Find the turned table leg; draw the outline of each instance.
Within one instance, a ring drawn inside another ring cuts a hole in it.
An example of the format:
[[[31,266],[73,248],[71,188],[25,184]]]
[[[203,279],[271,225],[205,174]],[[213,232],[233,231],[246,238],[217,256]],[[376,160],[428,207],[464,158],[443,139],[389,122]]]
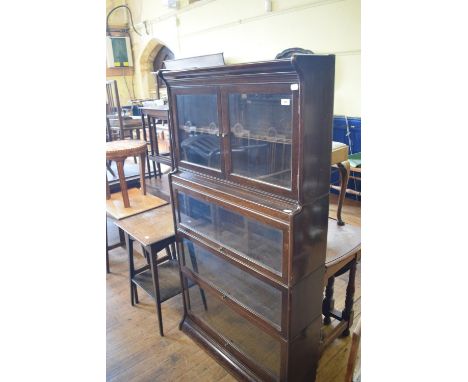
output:
[[[124,159],[118,159],[116,161],[118,172],[119,179],[124,205],[125,208],[129,208],[130,204],[128,194],[126,181],[124,171]]]
[[[329,325],[331,322],[331,312],[334,307],[334,301],[333,297],[334,291],[334,286],[335,276],[334,278],[333,276],[328,279],[326,288],[325,293],[325,299],[323,300],[322,311],[322,312],[324,316],[324,322],[323,320],[324,325]]]
[[[346,293],[345,308],[342,312],[342,316],[343,320],[347,321],[347,329],[343,332],[342,336],[348,336],[350,333],[350,328],[352,324],[354,312],[353,314],[353,307],[355,287],[355,279],[357,263],[356,258],[352,263],[349,272],[349,278]]]
[[[141,191],[143,195],[146,195],[145,173],[145,167],[146,153],[142,153],[141,155],[140,153],[140,175]]]
[[[346,192],[350,171],[350,164],[348,160],[343,162],[337,163],[338,168],[340,173],[341,182],[341,187],[339,195],[337,215],[338,225],[342,226],[345,224],[342,219],[341,214],[342,208],[346,194]]]

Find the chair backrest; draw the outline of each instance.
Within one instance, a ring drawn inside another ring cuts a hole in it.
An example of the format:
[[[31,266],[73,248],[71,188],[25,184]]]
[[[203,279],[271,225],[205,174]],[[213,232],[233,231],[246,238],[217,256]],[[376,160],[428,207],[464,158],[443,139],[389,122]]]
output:
[[[120,139],[124,138],[123,122],[122,115],[122,109],[120,103],[119,94],[116,80],[106,80],[106,117],[110,120],[115,120],[118,124],[120,131]]]

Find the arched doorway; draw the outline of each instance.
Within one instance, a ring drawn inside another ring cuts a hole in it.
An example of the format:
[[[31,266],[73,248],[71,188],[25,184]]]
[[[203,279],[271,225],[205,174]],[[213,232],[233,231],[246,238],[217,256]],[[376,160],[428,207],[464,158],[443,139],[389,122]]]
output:
[[[167,46],[162,46],[158,52],[153,62],[153,71],[156,72],[159,70],[164,68],[164,61],[171,60],[175,58],[174,54]],[[160,100],[162,95],[163,96],[167,95],[165,84],[157,77],[157,95]]]

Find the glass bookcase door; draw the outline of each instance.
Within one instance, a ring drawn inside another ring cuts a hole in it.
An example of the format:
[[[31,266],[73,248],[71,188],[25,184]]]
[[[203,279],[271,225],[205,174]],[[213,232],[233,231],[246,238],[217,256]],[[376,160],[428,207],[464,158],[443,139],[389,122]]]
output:
[[[177,206],[179,213],[179,223],[190,230],[200,234],[209,240],[216,243],[253,262],[279,275],[283,273],[282,265],[284,233],[282,229],[264,223],[244,215],[239,211],[219,205],[184,192],[177,188]]]
[[[279,380],[281,365],[281,345],[278,339],[273,337],[262,330],[224,303],[209,290],[205,290],[198,287],[186,288],[188,297],[188,308],[189,314],[195,317],[214,332],[221,338],[223,347],[229,352],[236,351],[242,354],[259,367],[266,372],[269,376],[268,380]],[[184,277],[184,284],[189,285],[190,279]]]
[[[216,92],[212,93],[194,94],[179,94],[175,95],[177,107],[178,150],[179,160],[195,165],[209,168],[221,171],[221,135],[218,111],[218,97]]]
[[[293,91],[287,91],[288,87],[281,86],[281,91],[275,92],[262,92],[261,87],[259,90],[232,92],[228,95],[229,134],[231,155],[231,174],[240,176],[289,190],[292,188],[292,173],[293,103]]]
[[[185,266],[220,291],[259,316],[273,324],[277,330],[281,330],[282,304],[282,291],[265,282],[226,260],[214,254],[209,250],[193,241],[184,237],[182,238],[183,260]],[[251,292],[255,290],[255,295]]]

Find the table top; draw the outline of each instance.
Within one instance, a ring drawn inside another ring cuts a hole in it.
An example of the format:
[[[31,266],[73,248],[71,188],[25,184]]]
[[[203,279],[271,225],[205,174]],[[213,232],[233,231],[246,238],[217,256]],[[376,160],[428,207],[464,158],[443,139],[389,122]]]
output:
[[[361,246],[361,232],[360,227],[353,226],[349,224],[345,224],[344,226],[339,226],[336,220],[328,218],[327,250],[326,255],[326,263],[327,267],[332,265],[353,254],[360,250]]]
[[[122,220],[116,221],[115,224],[131,236],[137,241],[146,246],[147,246],[175,235],[172,209],[171,205],[165,205],[130,217]]]
[[[139,189],[135,188],[128,189],[128,194],[130,202],[130,207],[125,208],[123,201],[121,192],[111,194],[111,199],[106,200],[106,211],[107,215],[117,220],[124,219],[129,217],[167,204],[168,202],[160,198],[150,194],[143,195]]]
[[[140,140],[118,140],[114,141],[106,142],[106,159],[110,160],[114,158],[121,157],[137,155],[146,152],[147,142]]]

